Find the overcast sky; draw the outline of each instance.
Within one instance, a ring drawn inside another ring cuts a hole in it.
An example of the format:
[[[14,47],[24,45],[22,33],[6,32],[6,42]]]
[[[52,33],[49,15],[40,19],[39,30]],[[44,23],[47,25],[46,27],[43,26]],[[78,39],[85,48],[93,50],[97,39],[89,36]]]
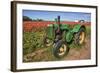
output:
[[[37,18],[50,21],[54,21],[55,18],[59,15],[60,16],[62,21],[70,21],[83,20],[90,22],[91,20],[91,13],[87,13],[77,12],[62,12],[58,11],[60,12],[56,11],[43,11],[29,10],[23,10],[23,16],[27,16],[31,18],[32,19],[37,19]]]

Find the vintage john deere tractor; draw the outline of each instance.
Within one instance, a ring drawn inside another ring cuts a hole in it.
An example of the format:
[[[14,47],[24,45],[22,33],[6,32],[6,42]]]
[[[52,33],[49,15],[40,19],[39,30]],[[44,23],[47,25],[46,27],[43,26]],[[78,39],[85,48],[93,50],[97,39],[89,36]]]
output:
[[[82,45],[84,42],[86,34],[86,30],[85,26],[80,23],[81,24],[76,24],[72,27],[71,25],[67,24],[61,24],[60,20],[60,16],[57,16],[59,17],[55,19],[55,21],[56,19],[55,24],[49,24],[46,30],[46,36],[44,40],[44,44],[47,46],[51,46],[52,44],[53,48],[53,53],[55,57],[60,58],[67,54],[68,54],[69,50],[69,45],[73,43],[72,42],[74,42],[74,44],[78,45]]]

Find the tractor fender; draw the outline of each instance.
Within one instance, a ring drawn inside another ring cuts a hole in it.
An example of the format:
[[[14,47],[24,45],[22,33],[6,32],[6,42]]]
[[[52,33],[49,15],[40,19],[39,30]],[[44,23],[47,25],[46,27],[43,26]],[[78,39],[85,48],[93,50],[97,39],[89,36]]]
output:
[[[76,24],[72,30],[71,32],[73,33],[77,33],[80,29],[81,27],[85,28],[85,26],[80,24]]]

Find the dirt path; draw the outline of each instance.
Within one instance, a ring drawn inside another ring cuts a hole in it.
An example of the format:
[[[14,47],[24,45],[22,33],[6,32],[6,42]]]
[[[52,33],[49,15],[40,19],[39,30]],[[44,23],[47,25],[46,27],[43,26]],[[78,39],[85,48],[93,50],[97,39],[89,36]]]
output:
[[[89,39],[84,42],[86,42],[85,46],[81,46],[83,47],[78,49],[76,48],[71,48],[67,56],[64,57],[64,60],[77,60],[86,59],[90,59],[91,57],[91,53],[90,40]]]

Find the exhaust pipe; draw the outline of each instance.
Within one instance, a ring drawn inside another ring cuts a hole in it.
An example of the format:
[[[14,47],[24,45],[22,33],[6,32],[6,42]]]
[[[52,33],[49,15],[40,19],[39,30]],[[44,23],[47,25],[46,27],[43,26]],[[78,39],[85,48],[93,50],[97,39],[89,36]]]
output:
[[[58,16],[58,23],[60,26],[60,16]]]

